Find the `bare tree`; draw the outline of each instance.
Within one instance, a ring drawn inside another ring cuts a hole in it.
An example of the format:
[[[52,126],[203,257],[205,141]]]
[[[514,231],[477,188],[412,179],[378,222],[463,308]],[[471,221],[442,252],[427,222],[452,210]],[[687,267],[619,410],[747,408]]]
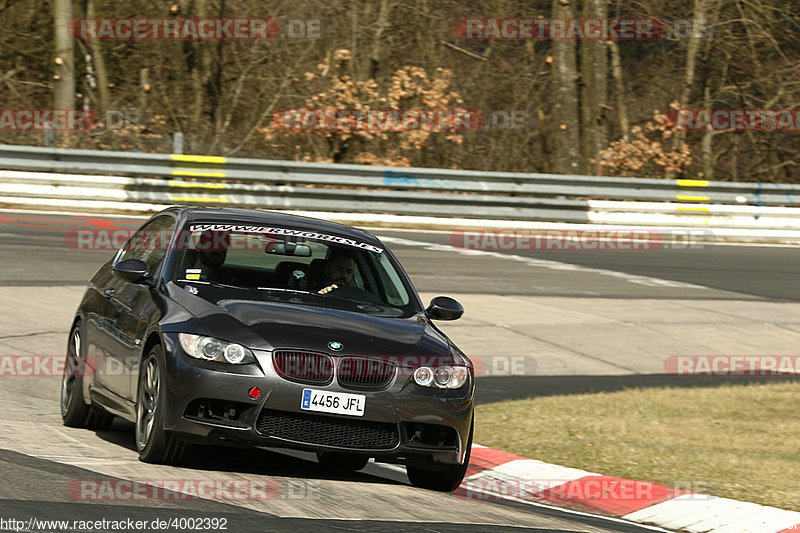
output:
[[[580,97],[581,123],[581,144],[582,160],[581,171],[585,174],[594,174],[599,170],[592,167],[590,161],[597,158],[598,154],[608,146],[608,137],[606,113],[610,108],[608,104],[608,54],[604,41],[591,39],[580,41],[580,65],[581,87]],[[608,17],[607,0],[584,0],[582,17],[586,19],[604,19]]]
[[[54,29],[55,33],[54,46],[56,70],[55,74],[56,78],[55,83],[54,108],[61,110],[75,110],[75,71],[73,38],[69,35],[68,26],[72,18],[72,9],[71,0],[54,0]],[[68,131],[64,130],[61,136],[61,144],[67,146],[72,142]]]
[[[578,77],[576,53],[577,49],[576,41],[571,39],[553,41],[552,48],[553,63],[552,90],[554,100],[552,105],[555,128],[553,135],[554,150],[552,166],[556,173],[565,174],[581,172],[580,133],[580,125],[578,109]],[[575,18],[575,8],[570,0],[553,0],[552,17],[562,19]]]
[[[378,76],[381,56],[382,35],[386,28],[391,7],[388,0],[381,0],[379,15],[375,28],[372,51],[370,57],[369,77],[374,78]]]
[[[103,111],[108,111],[110,104],[109,79],[104,57],[102,51],[101,41],[97,39],[89,39],[88,46],[91,53],[91,59],[97,80],[97,90],[99,98],[99,109]],[[86,0],[86,17],[92,19],[97,17],[96,0]]]
[[[614,82],[615,102],[620,131],[622,139],[628,140],[630,132],[630,122],[628,117],[624,76],[618,44],[614,41],[609,41],[608,45],[611,53],[611,70]]]
[[[694,6],[691,33],[688,41],[684,73],[680,89],[679,104],[680,108],[684,109],[689,105],[691,96],[695,81],[697,65],[697,58],[703,42],[703,36],[700,29],[707,27],[708,22],[707,17],[707,13],[711,3],[717,0],[694,0]],[[686,132],[680,129],[673,137],[673,149],[677,149],[686,139]]]

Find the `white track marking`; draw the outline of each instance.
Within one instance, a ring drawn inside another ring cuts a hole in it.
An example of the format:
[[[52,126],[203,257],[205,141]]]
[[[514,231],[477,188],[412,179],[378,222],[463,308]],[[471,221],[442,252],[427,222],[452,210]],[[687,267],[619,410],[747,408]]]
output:
[[[587,267],[555,261],[527,257],[511,254],[480,250],[463,249],[451,245],[437,244],[394,237],[379,237],[384,243],[413,247],[420,247],[428,251],[458,253],[464,255],[479,255],[520,262],[535,267],[559,271],[581,273],[591,273],[621,279],[628,282],[649,287],[658,287],[705,290],[707,287],[688,283],[620,272],[592,267]]]

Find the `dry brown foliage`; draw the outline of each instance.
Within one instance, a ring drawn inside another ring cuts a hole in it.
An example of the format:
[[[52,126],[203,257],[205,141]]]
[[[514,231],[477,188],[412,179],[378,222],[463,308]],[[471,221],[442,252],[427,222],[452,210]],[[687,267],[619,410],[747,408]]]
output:
[[[600,152],[600,159],[591,161],[600,167],[601,174],[620,176],[633,176],[659,178],[684,171],[692,162],[691,150],[688,144],[683,143],[678,150],[672,150],[667,145],[673,134],[667,115],[655,109],[652,121],[647,121],[644,126],[631,127],[632,139],[620,139],[611,143],[608,148]],[[677,110],[680,106],[674,101],[669,107]]]
[[[399,67],[386,82],[380,84],[372,78],[362,81],[353,79],[347,72],[347,63],[352,58],[348,49],[338,49],[328,53],[323,61],[316,66],[317,72],[310,71],[303,74],[303,80],[292,80],[295,89],[301,92],[316,91],[306,98],[301,111],[319,110],[334,111],[406,110],[411,109],[468,111],[459,107],[463,102],[458,92],[451,89],[452,71],[437,67],[435,74],[430,75],[422,68],[411,66]],[[342,128],[322,131],[281,127],[280,121],[273,121],[269,126],[259,129],[270,148],[280,148],[294,142],[297,160],[321,162],[344,162],[373,165],[398,166],[411,166],[410,153],[426,149],[432,137],[437,136],[449,142],[460,144],[464,141],[462,135],[454,129],[431,128],[424,125],[417,129],[407,129],[401,124],[386,124],[379,130],[354,127],[354,121],[340,120]],[[373,149],[361,151],[360,140]]]

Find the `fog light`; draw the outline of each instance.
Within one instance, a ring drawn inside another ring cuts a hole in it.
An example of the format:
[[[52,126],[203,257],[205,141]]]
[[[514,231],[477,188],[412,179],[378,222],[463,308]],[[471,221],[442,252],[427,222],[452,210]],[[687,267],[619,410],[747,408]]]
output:
[[[256,387],[252,387],[248,392],[248,394],[251,398],[256,399],[260,398],[261,393],[260,389]]]
[[[434,378],[434,374],[432,369],[428,367],[424,366],[417,368],[414,372],[413,377],[415,382],[419,385],[424,386],[430,386]]]

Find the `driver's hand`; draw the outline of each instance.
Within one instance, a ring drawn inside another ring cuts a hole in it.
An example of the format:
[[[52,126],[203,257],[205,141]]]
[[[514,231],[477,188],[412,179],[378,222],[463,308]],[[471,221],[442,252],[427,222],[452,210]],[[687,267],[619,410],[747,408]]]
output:
[[[332,284],[318,291],[319,294],[326,294],[331,291],[338,288],[338,284]]]

